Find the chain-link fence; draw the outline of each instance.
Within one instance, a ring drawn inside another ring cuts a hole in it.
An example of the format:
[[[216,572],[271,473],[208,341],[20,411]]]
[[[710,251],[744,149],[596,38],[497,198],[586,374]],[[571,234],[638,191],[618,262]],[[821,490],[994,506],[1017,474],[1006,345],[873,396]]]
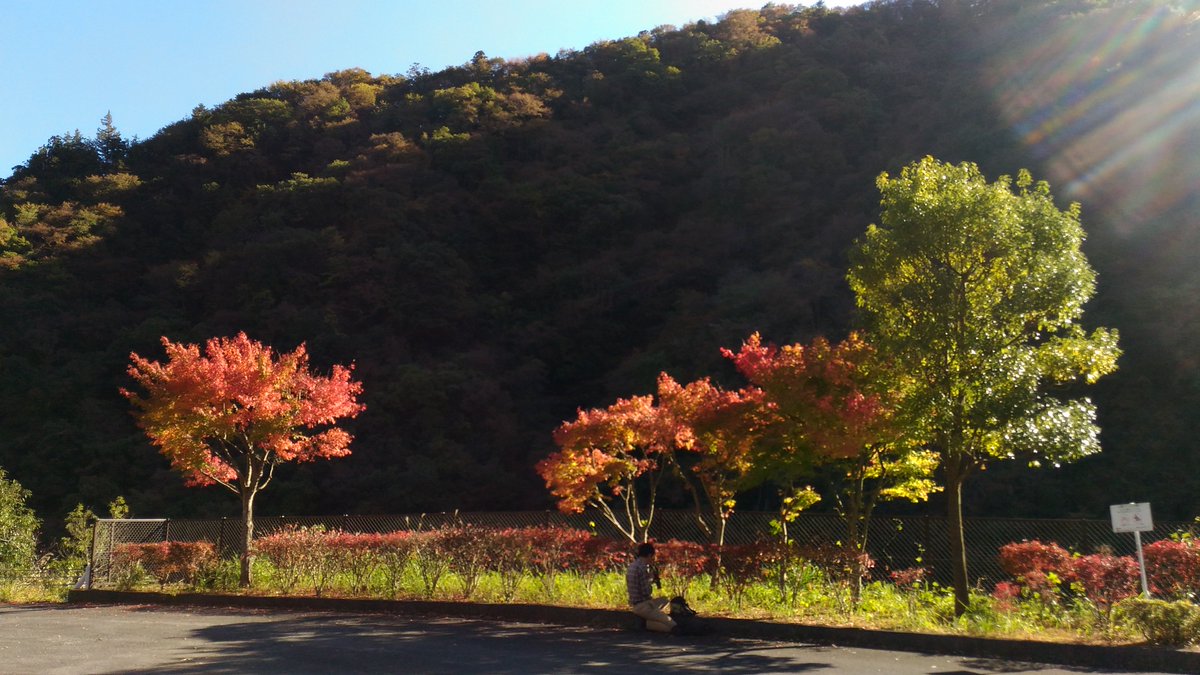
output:
[[[1053,519],[964,518],[964,527],[971,581],[988,585],[1004,578],[996,553],[1003,544],[1025,540],[1053,541],[1070,550],[1086,554],[1105,547],[1120,555],[1133,554],[1133,535],[1113,533],[1110,520]],[[256,517],[255,536],[266,536],[289,526],[322,528],[360,533],[382,533],[400,530],[425,530],[461,524],[500,528],[516,528],[549,525],[586,529],[618,540],[624,536],[597,513],[570,515],[552,511],[452,513],[380,516],[357,515],[301,517]],[[224,558],[238,555],[243,527],[239,518],[217,519],[102,519],[95,525],[92,550],[92,580],[104,583],[109,580],[113,552],[120,544],[171,541],[209,541]],[[950,574],[947,518],[931,516],[877,516],[871,520],[867,549],[876,562],[875,575],[882,577],[889,571],[923,565],[931,570],[932,580],[949,584]],[[834,514],[802,514],[788,525],[789,537],[805,544],[833,544],[845,539],[845,524]],[[709,540],[693,511],[657,510],[649,533],[657,542],[673,539],[701,542]],[[726,544],[743,544],[773,536],[776,513],[738,512],[729,521],[725,538]],[[1143,533],[1143,543],[1154,542],[1191,525],[1187,522],[1157,522],[1154,531]]]

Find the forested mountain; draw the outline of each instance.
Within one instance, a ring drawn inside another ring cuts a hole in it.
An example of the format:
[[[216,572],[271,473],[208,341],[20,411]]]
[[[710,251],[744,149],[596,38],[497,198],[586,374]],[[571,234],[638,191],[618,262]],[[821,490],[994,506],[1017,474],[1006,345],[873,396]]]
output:
[[[515,62],[478,53],[461,67],[384,77],[349,69],[306,82],[279,82],[182,119],[142,142],[127,143],[107,118],[95,137],[54,137],[2,183],[0,206],[0,465],[32,492],[42,517],[56,518],[80,500],[96,507],[123,493],[139,516],[231,514],[235,501],[184,486],[136,427],[120,394],[130,351],[161,357],[160,336],[192,342],[244,332],[285,351],[305,341],[316,367],[355,361],[367,409],[353,424],[353,455],[335,462],[286,468],[260,504],[261,513],[386,513],[452,509],[549,508],[551,501],[531,466],[553,449],[550,431],[577,409],[651,391],[661,369],[683,380],[707,374],[738,384],[717,350],[737,346],[754,330],[779,343],[845,335],[855,318],[845,275],[847,247],[879,214],[874,178],[925,155],[977,162],[990,178],[1027,166],[1065,201],[1079,200],[1101,286],[1085,321],[1122,332],[1122,369],[1094,391],[1101,415],[1103,455],[1061,469],[991,466],[966,495],[968,515],[1104,516],[1109,502],[1150,500],[1158,517],[1190,517],[1200,511],[1200,454],[1195,449],[1200,401],[1200,273],[1191,258],[1200,243],[1200,7],[1195,0],[886,0],[849,10],[772,6]]]

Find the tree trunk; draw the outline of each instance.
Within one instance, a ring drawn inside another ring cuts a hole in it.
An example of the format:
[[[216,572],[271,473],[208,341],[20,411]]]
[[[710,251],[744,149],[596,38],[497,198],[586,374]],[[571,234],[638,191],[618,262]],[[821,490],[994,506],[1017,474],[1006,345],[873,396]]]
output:
[[[857,503],[852,502],[845,519],[845,523],[847,530],[847,548],[853,556],[851,563],[851,572],[852,576],[850,580],[851,606],[856,609],[861,599],[863,582],[862,554],[866,551],[860,545],[860,528],[861,524],[859,507]]]
[[[879,477],[874,491],[868,494],[865,473],[866,462],[864,460],[852,474],[853,488],[840,503],[844,504],[842,515],[847,532],[848,547],[853,555],[852,564],[854,577],[850,584],[852,608],[857,608],[861,599],[863,587],[863,580],[867,570],[864,566],[864,559],[869,531],[869,523],[872,509],[878,498],[879,490],[883,479]]]
[[[781,601],[782,602],[787,600],[787,585],[788,579],[787,572],[790,559],[791,550],[788,531],[787,520],[781,513],[780,522],[781,527],[782,549],[783,553],[780,557],[778,564],[778,585]]]
[[[948,540],[952,570],[955,601],[955,616],[961,616],[966,613],[969,606],[969,585],[964,532],[962,520],[962,488],[965,472],[962,458],[948,459],[945,465],[945,491],[947,499],[947,510]]]
[[[242,541],[240,563],[240,587],[249,588],[252,582],[251,571],[251,553],[254,527],[253,516],[253,502],[255,495],[253,489],[244,489],[241,493],[242,503],[243,536]]]
[[[723,517],[718,513],[718,529],[716,533],[715,541],[713,567],[713,572],[710,578],[710,588],[716,589],[721,581],[723,570],[723,553],[726,528],[728,522],[727,517]]]

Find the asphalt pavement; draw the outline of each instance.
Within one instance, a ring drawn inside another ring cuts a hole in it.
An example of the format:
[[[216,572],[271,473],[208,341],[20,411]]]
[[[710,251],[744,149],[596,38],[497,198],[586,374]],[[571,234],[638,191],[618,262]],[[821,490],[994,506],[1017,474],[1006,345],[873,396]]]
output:
[[[20,605],[0,607],[0,672],[5,673],[541,673],[663,673],[670,672],[870,674],[905,675],[962,675],[1112,673],[1121,672],[986,659],[729,638],[663,636],[610,628],[573,627],[453,618],[418,618],[390,615],[270,610],[134,606]]]

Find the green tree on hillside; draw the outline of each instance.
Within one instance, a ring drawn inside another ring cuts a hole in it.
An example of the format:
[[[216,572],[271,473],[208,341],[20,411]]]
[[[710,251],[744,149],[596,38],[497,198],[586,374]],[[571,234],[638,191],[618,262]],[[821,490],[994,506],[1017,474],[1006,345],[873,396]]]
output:
[[[104,167],[91,140],[84,138],[78,129],[74,132],[52,137],[44,145],[34,152],[24,164],[13,167],[12,176],[5,182],[11,184],[21,184],[23,179],[33,179],[30,184],[34,189],[26,189],[45,201],[62,201],[70,198],[79,182],[89,176],[103,173]]]
[[[1031,465],[1071,461],[1100,451],[1094,405],[1068,386],[1081,379],[1092,382],[1115,369],[1119,352],[1116,332],[1099,328],[1088,336],[1077,323],[1095,287],[1095,275],[1080,249],[1084,236],[1077,203],[1064,211],[1056,208],[1046,182],[1034,183],[1027,171],[1021,171],[1014,186],[1007,175],[989,184],[974,164],[951,165],[928,157],[905,168],[897,178],[884,173],[876,181],[882,196],[881,225],[871,225],[852,249],[849,280],[876,346],[894,362],[908,384],[902,414],[906,427],[926,446],[940,454],[947,504],[957,614],[968,609],[968,581],[962,521],[962,486],[967,477],[991,461],[1027,455]]]
[[[1069,158],[1085,139],[1113,148],[1146,130],[1083,134],[1117,118],[1150,124],[1175,108],[1150,104],[1191,90],[1152,84],[1191,80],[1200,33],[1183,12],[1156,0],[1094,3],[1030,0],[1023,2],[878,2],[852,9],[779,5],[605,42],[586,48],[502,61],[493,55],[436,72],[416,67],[410,79],[350,69],[317,80],[270,83],[186,115],[131,147],[120,168],[105,167],[93,143],[98,120],[50,142],[0,186],[0,460],[31,492],[35,512],[64,515],[79,501],[95,506],[122,492],[149,515],[211,516],[207,494],[156,478],[161,464],[128,425],[127,410],[111,391],[124,354],[154,349],[159,335],[227,335],[243,329],[279,345],[307,339],[323,353],[354,353],[376,413],[359,418],[355,453],[327,472],[308,465],[278,474],[269,507],[278,513],[530,509],[549,505],[531,465],[555,449],[546,432],[576,411],[640,391],[662,370],[689,382],[706,372],[733,376],[714,348],[737,343],[754,329],[787,343],[849,334],[855,305],[845,278],[845,250],[873,219],[874,177],[898,157],[971,157],[985,166],[1028,167],[1033,157]],[[1073,173],[1097,164],[1046,162],[1088,194],[1088,255],[1104,282],[1087,310],[1089,324],[1121,327],[1122,372],[1091,394],[1104,412],[1104,457],[1013,483],[1014,461],[973,478],[969,501],[981,515],[1061,516],[1104,508],[1110,491],[1155,486],[1155,510],[1164,518],[1192,518],[1200,471],[1186,450],[1198,428],[1186,411],[1200,404],[1194,344],[1200,339],[1200,278],[1190,253],[1200,247],[1200,193],[1178,186],[1200,184],[1187,123],[1150,135],[1146,152],[1166,141],[1178,153],[1117,153],[1103,175]],[[1094,91],[1107,105],[1088,107],[1087,123],[1061,124],[1059,93]],[[1115,51],[1107,39],[1135,22],[1147,29]],[[1021,70],[1032,49],[1056,46],[1044,68]],[[997,84],[1030,96],[997,107]]]

